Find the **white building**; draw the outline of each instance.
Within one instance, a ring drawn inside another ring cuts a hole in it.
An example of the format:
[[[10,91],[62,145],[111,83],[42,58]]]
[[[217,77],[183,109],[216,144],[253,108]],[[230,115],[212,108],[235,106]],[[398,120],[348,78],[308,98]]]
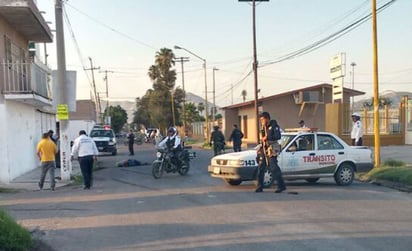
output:
[[[0,0],[0,91],[0,183],[8,183],[15,178],[35,168],[40,164],[36,154],[36,146],[41,137],[42,133],[55,128],[55,113],[52,108],[52,101],[50,84],[50,69],[38,60],[34,52],[29,52],[29,44],[38,43],[52,43],[52,32],[32,0]]]

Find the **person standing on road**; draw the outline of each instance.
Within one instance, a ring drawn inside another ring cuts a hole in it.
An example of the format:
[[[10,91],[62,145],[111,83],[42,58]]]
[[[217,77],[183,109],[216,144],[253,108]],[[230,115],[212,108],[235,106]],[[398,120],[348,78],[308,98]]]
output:
[[[234,152],[240,152],[241,150],[242,139],[244,136],[242,132],[238,128],[237,124],[234,124],[233,126],[233,130],[230,136],[229,141],[232,141],[233,147]]]
[[[129,155],[134,155],[134,146],[135,134],[134,134],[132,129],[131,128],[127,137],[128,141],[129,153]]]
[[[362,146],[363,144],[363,139],[362,141],[363,133],[363,126],[361,121],[360,120],[360,116],[358,113],[354,113],[351,115],[352,119],[352,128],[351,135],[352,145],[355,146]]]
[[[37,145],[37,154],[41,162],[41,167],[42,169],[40,179],[38,185],[41,191],[43,189],[44,181],[47,173],[49,170],[50,182],[50,187],[53,192],[55,189],[55,174],[54,176],[55,170],[55,155],[57,152],[57,147],[55,143],[53,142],[49,136],[49,135],[48,131],[47,133],[43,133],[42,138]]]
[[[71,155],[71,159],[73,162],[74,156],[77,156],[79,161],[80,167],[84,181],[84,189],[90,189],[92,185],[92,180],[93,180],[92,176],[93,166],[94,161],[97,161],[98,150],[95,143],[92,138],[88,137],[85,131],[81,130],[79,133],[79,137],[76,138],[73,145]]]
[[[211,134],[210,142],[209,144],[211,147],[213,143],[214,156],[219,155],[223,150],[224,152],[225,142],[225,138],[223,134],[219,129],[219,126],[214,126],[214,130]]]
[[[262,145],[258,152],[259,161],[258,174],[258,184],[255,192],[263,192],[264,173],[267,167],[271,168],[274,174],[274,178],[277,182],[277,188],[274,193],[280,193],[287,189],[283,179],[281,170],[278,164],[277,156],[281,150],[280,145],[278,141],[281,137],[281,133],[280,128],[276,120],[270,120],[270,115],[268,112],[264,112],[259,116],[262,128],[261,133],[261,138],[260,138]]]

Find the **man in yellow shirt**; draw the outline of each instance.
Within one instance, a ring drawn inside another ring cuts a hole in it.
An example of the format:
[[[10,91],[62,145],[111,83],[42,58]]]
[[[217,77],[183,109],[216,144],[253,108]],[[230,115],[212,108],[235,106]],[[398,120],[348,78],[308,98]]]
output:
[[[57,147],[55,143],[51,140],[48,133],[44,133],[41,140],[40,141],[37,145],[37,154],[41,162],[42,171],[41,173],[40,180],[38,184],[41,191],[43,188],[44,182],[47,172],[50,170],[49,174],[50,178],[50,186],[52,191],[56,190],[55,189],[55,178],[54,173],[56,165],[55,164],[55,155],[57,152]]]

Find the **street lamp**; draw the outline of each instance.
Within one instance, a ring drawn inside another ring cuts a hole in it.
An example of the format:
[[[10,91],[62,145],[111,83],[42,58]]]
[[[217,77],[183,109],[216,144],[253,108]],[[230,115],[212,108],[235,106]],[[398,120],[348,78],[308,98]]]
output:
[[[175,44],[174,49],[180,49],[185,51],[203,61],[204,74],[205,86],[205,107],[206,125],[206,140],[210,139],[209,138],[209,123],[208,114],[209,116],[208,107],[207,88],[207,76],[206,63],[206,59],[203,58],[188,50],[182,47],[176,45]]]

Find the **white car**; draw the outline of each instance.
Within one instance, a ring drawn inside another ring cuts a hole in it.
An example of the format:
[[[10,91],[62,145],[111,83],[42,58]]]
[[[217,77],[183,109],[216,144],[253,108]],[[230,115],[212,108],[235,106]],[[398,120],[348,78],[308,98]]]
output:
[[[324,132],[319,132],[309,129],[302,131],[293,130],[284,132],[280,141],[282,148],[281,152],[278,157],[278,163],[282,171],[284,180],[290,180],[303,179],[309,182],[313,183],[317,182],[320,178],[333,177],[338,185],[350,185],[353,181],[355,172],[361,172],[370,170],[373,166],[373,159],[372,152],[367,146],[350,146],[341,139],[332,133]],[[212,177],[221,178],[227,183],[231,185],[238,185],[243,181],[256,180],[258,163],[256,150],[248,150],[240,152],[234,152],[216,156],[211,159],[211,163],[208,167],[208,171]],[[272,170],[268,167],[265,171],[264,186],[269,188],[273,182]]]
[[[112,129],[108,128],[94,127],[91,131],[89,135],[94,141],[95,142],[99,152],[99,154],[110,153],[113,155],[117,155],[117,143],[114,131]]]

